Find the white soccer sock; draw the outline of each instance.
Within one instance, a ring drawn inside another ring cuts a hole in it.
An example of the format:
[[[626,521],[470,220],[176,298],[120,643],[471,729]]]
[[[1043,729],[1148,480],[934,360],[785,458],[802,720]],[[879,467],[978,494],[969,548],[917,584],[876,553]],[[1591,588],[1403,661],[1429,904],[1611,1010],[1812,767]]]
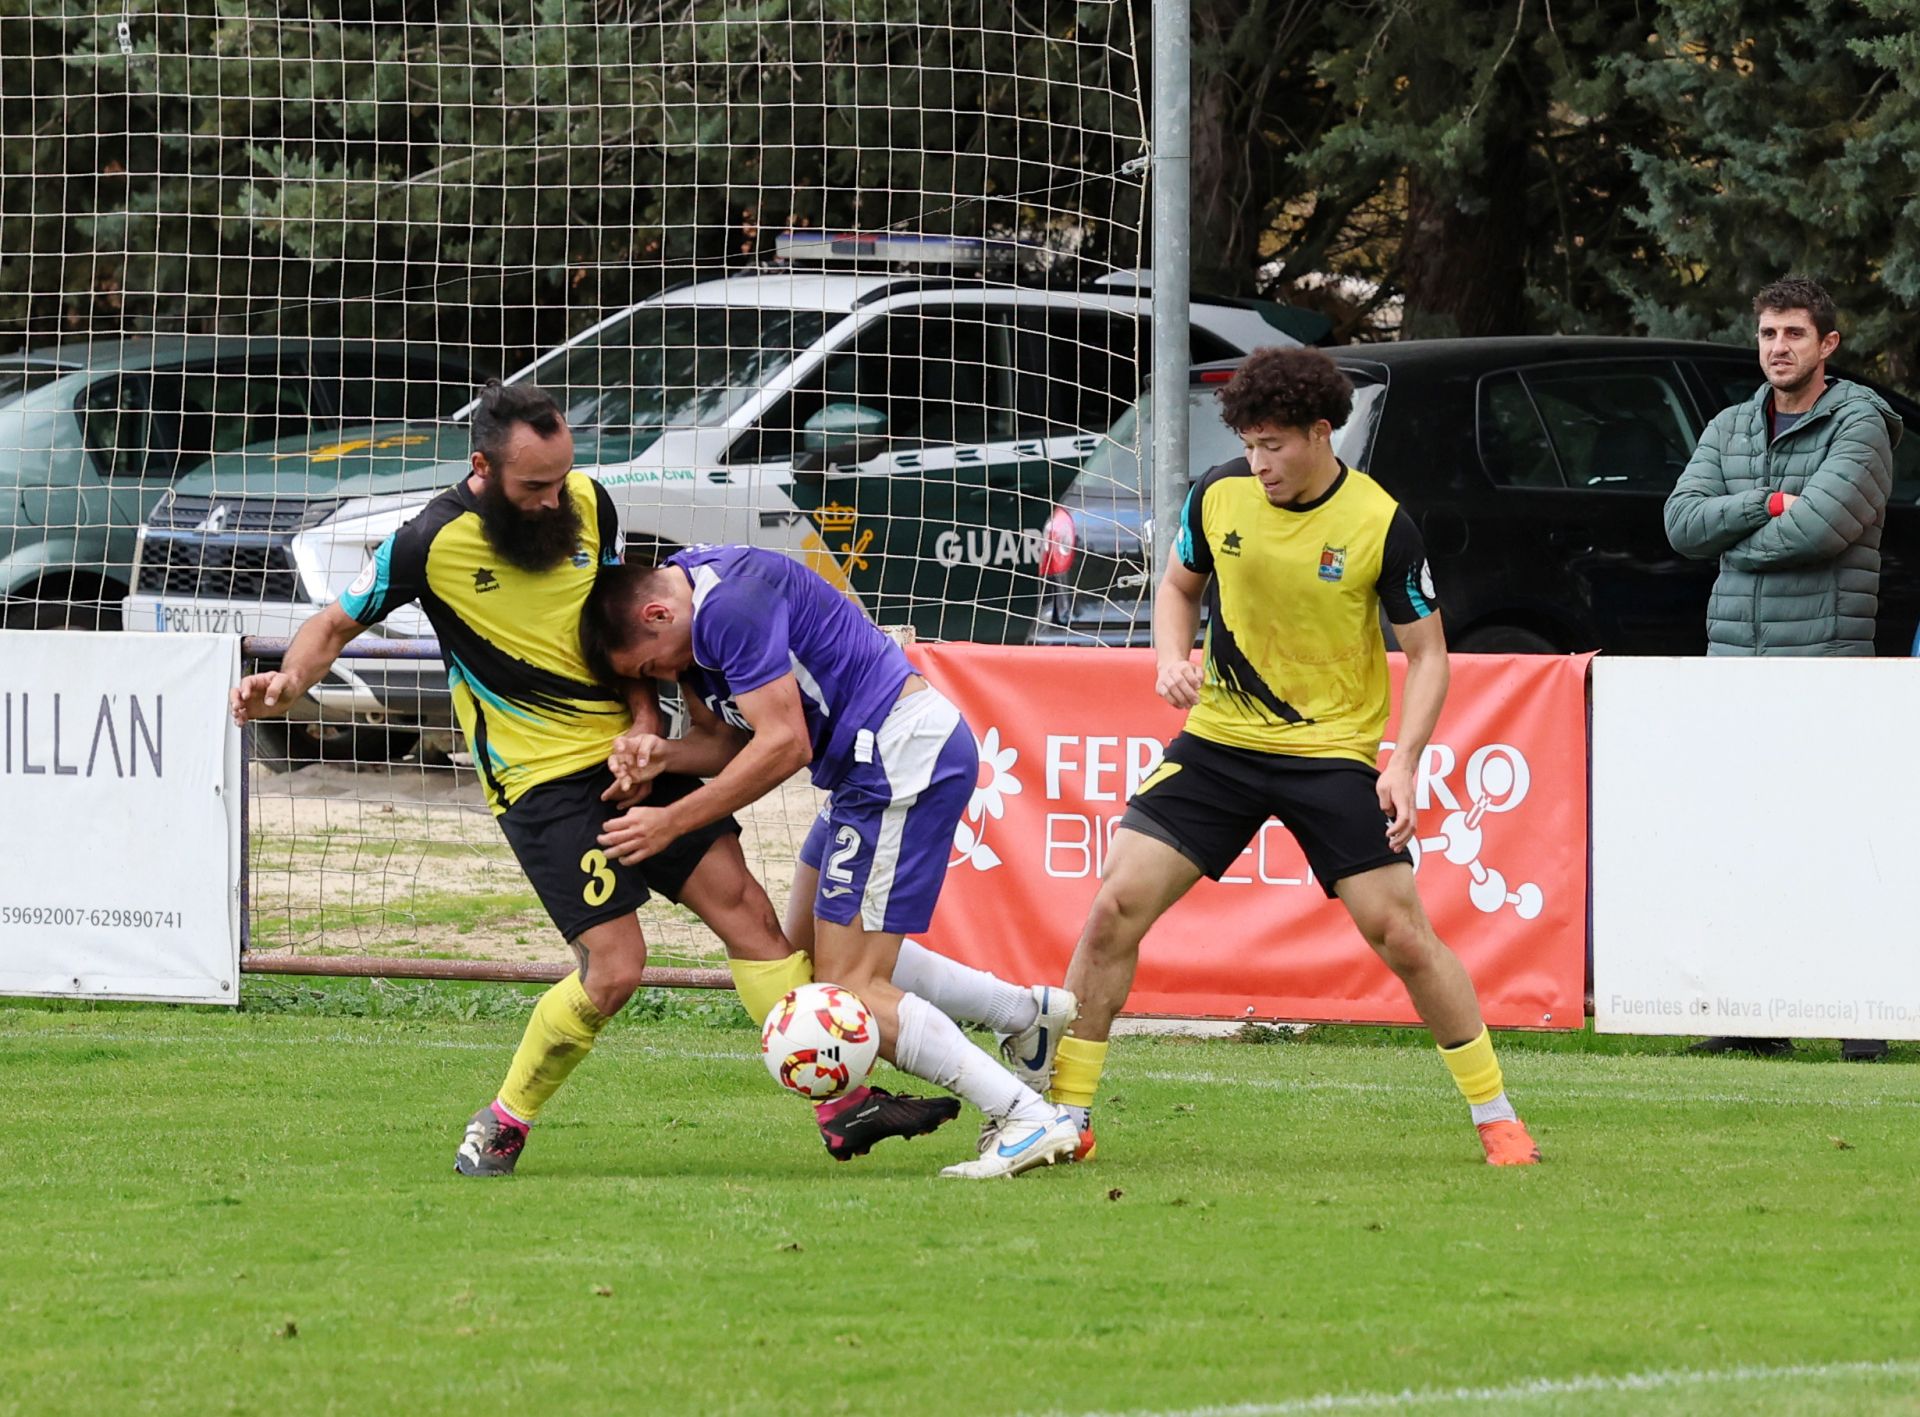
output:
[[[953,1019],[977,1024],[1000,1033],[1015,1033],[1032,1026],[1039,1012],[1032,990],[1008,983],[990,973],[964,965],[906,939],[901,945],[891,982],[905,993],[916,995]]]
[[[955,1093],[991,1117],[1008,1119],[1034,1127],[1047,1124],[1055,1114],[1054,1109],[971,1041],[952,1020],[926,1000],[906,993],[897,1004],[898,1029],[894,1044],[894,1063],[903,1071]]]
[[[1472,1120],[1476,1126],[1495,1121],[1518,1121],[1517,1115],[1507,1096],[1503,1091],[1487,1103],[1470,1104]]]

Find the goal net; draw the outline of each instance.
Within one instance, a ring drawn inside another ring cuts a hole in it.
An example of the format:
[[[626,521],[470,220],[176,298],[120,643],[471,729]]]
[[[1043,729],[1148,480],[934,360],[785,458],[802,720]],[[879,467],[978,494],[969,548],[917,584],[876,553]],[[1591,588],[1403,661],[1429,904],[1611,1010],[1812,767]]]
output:
[[[931,637],[1017,642],[1036,636],[1074,558],[1060,500],[1137,395],[1148,342],[1142,261],[1144,124],[1131,11],[1125,4],[1000,0],[699,0],[668,6],[636,0],[333,0],[292,8],[248,0],[94,6],[71,0],[0,0],[0,594],[9,627],[286,637],[343,590],[380,540],[465,470],[467,405],[486,376],[533,378],[557,393],[577,434],[578,461],[614,494],[629,555],[651,559],[694,541],[754,541],[800,557],[858,597],[879,620]],[[288,720],[252,732],[250,923],[255,952],[562,961],[565,953],[485,810],[423,617],[401,611],[361,638],[384,657],[343,659]],[[749,859],[778,900],[815,802],[797,783],[749,814]],[[716,944],[686,912],[657,903],[646,923],[659,961],[709,961]],[[1139,531],[1138,479],[1120,521]]]

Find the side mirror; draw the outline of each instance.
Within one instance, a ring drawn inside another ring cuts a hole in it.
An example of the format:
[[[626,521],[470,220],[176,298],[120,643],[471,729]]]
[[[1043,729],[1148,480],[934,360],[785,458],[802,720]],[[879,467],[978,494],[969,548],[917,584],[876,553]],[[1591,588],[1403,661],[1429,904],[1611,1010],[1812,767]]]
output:
[[[802,429],[801,449],[808,462],[817,467],[836,462],[858,462],[875,455],[883,445],[888,433],[888,418],[884,412],[862,404],[838,402],[828,404],[808,419]]]

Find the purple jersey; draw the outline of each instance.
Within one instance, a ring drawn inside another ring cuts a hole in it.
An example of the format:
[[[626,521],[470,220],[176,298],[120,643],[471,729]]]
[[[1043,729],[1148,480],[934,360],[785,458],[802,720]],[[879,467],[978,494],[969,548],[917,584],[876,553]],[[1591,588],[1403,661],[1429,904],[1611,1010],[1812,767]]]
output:
[[[854,604],[815,572],[775,551],[731,545],[692,548],[668,558],[691,578],[693,594],[692,640],[694,663],[683,675],[683,686],[699,696],[715,716],[741,729],[749,728],[734,700],[791,672],[798,684],[812,748],[811,777],[816,786],[830,790],[839,785],[856,761],[856,744],[865,733],[868,759],[872,754],[873,736],[892,709],[907,678],[915,672],[901,649]]]

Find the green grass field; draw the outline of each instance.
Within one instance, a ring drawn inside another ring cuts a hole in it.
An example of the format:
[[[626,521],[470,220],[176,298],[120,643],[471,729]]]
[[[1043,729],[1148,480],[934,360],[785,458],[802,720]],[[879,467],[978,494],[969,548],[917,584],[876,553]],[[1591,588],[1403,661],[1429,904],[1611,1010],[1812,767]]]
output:
[[[1310,1412],[1387,1409],[1595,1413],[1920,1412],[1919,1049],[1879,1066],[1839,1066],[1830,1045],[1792,1060],[1690,1059],[1668,1041],[1503,1038],[1509,1085],[1549,1156],[1532,1171],[1488,1169],[1442,1067],[1413,1034],[1327,1029],[1283,1041],[1120,1040],[1113,1053],[1097,1163],[982,1186],[938,1180],[937,1167],[971,1153],[970,1121],[845,1166],[827,1160],[805,1110],[772,1090],[730,997],[649,1002],[612,1028],[551,1109],[512,1180],[468,1182],[450,1168],[461,1123],[491,1093],[518,1035],[528,995],[498,987],[302,986],[251,980],[248,1012],[0,1007],[0,1412],[130,1412]]]

